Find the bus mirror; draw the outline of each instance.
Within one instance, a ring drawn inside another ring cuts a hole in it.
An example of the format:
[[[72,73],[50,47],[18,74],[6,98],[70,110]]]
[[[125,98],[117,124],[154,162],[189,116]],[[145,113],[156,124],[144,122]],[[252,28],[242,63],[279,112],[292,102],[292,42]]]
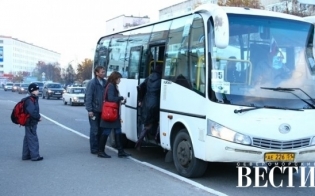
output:
[[[227,15],[222,8],[218,8],[214,10],[213,15],[214,29],[215,45],[219,48],[225,48],[228,46],[229,42],[229,24]]]
[[[221,48],[223,48],[222,49],[227,47],[229,43],[229,24],[227,15],[225,11],[219,6],[215,4],[209,3],[205,4],[203,4],[197,7],[194,11],[195,13],[198,12],[206,12],[211,14],[213,19],[214,25],[214,40],[216,47]]]

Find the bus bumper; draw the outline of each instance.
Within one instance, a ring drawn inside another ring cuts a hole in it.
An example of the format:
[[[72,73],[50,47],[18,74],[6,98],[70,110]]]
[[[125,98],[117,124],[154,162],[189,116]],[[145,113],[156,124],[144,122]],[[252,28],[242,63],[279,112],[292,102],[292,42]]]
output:
[[[207,137],[206,142],[206,148],[205,161],[214,162],[251,162],[255,163],[272,162],[284,162],[282,161],[265,161],[265,153],[276,153],[280,154],[287,153],[294,153],[294,162],[315,162],[315,146],[311,146],[294,149],[287,149],[283,150],[279,149],[267,149],[259,148],[252,146],[243,145],[223,140],[213,137]],[[293,162],[291,161],[284,161],[287,162]]]

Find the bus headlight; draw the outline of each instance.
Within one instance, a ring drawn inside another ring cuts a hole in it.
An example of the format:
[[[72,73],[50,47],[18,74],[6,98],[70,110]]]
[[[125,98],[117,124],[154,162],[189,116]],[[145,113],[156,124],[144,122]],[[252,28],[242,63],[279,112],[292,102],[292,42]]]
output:
[[[240,144],[249,145],[251,144],[251,140],[249,136],[236,132],[221,125],[208,119],[208,125],[207,134],[211,136],[215,137],[232,142],[238,143]]]
[[[310,145],[315,145],[315,137],[313,137],[311,141]]]

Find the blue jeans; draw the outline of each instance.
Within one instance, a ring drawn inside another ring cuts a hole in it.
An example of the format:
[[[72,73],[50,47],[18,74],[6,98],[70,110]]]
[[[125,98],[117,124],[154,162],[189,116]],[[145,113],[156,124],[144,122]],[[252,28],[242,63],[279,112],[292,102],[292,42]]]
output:
[[[95,120],[92,120],[89,116],[90,130],[90,149],[91,153],[95,153],[99,151],[98,150],[99,144],[98,146],[100,136],[102,132],[102,129],[100,127],[100,123],[101,113],[97,112],[93,112],[95,117]]]
[[[115,131],[115,134],[121,134],[121,128],[111,129],[113,128],[103,128],[102,135],[107,136],[111,133],[112,130]]]

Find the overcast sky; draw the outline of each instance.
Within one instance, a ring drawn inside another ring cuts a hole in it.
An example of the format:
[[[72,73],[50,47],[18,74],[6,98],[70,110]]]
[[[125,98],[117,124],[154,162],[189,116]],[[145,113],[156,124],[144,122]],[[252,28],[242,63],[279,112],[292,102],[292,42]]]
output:
[[[55,51],[61,54],[60,64],[64,66],[73,60],[79,63],[85,58],[93,58],[94,49],[99,38],[105,34],[106,26],[105,24],[107,20],[123,14],[127,15],[142,16],[148,15],[151,19],[151,22],[158,20],[158,11],[168,6],[184,1],[185,0],[0,0],[0,35],[9,36],[16,38],[23,41]]]

